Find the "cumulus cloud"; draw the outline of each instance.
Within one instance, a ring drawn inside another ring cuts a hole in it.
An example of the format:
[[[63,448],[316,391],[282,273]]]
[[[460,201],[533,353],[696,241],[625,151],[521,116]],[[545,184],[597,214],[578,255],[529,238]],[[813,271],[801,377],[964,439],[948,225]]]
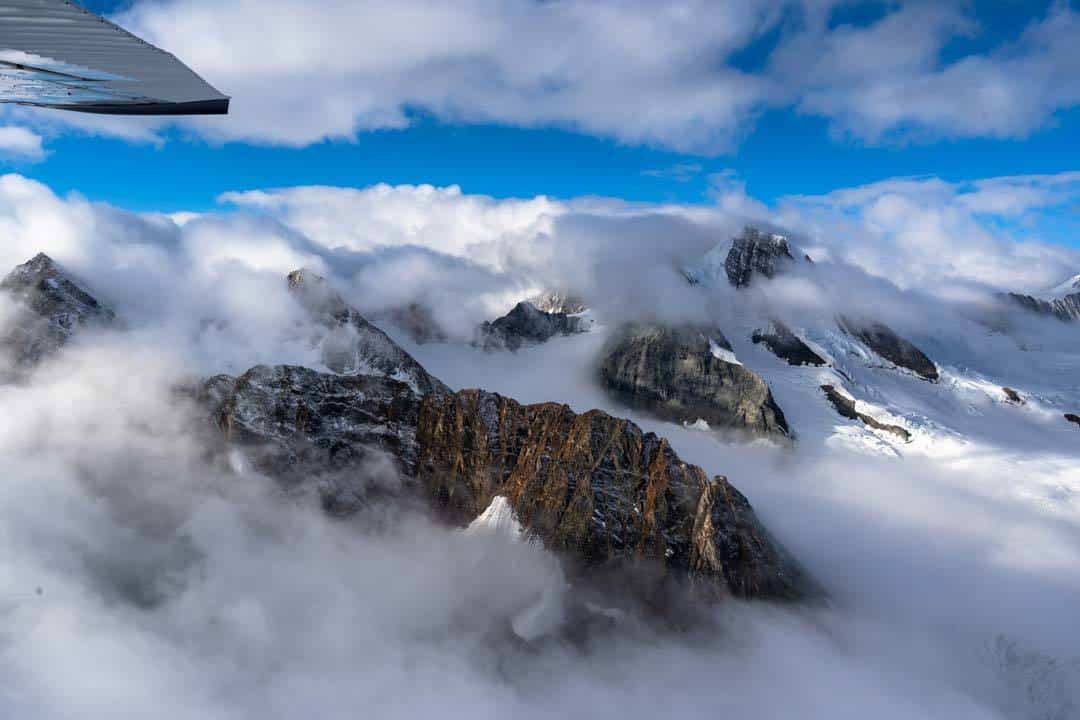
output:
[[[303,146],[329,139],[349,139],[364,131],[408,127],[419,114],[451,122],[492,122],[525,127],[558,127],[632,143],[710,154],[732,150],[767,108],[792,108],[827,118],[835,130],[870,142],[947,137],[1020,137],[1053,122],[1056,113],[1080,102],[1076,45],[1077,13],[1065,2],[1055,2],[1008,43],[956,57],[948,54],[956,39],[978,38],[984,29],[966,4],[911,2],[886,4],[880,16],[864,24],[837,23],[834,16],[848,5],[837,0],[758,0],[754,2],[616,2],[464,1],[450,7],[425,0],[308,3],[295,0],[220,3],[209,0],[147,0],[134,3],[112,19],[176,54],[234,97],[230,116],[184,121],[184,127],[212,140]],[[81,131],[112,133],[137,141],[160,140],[161,120],[122,121],[54,115],[47,122],[74,123]]]
[[[44,158],[45,152],[41,135],[25,127],[9,125],[0,127],[0,157],[9,157],[34,161]]]
[[[170,3],[137,3],[119,17],[120,22],[178,54],[234,96],[234,110],[228,121],[203,121],[199,130],[213,137],[302,145],[328,138],[348,138],[362,130],[405,127],[410,121],[410,109],[419,109],[452,121],[492,121],[529,126],[556,125],[626,140],[682,147],[724,148],[763,93],[761,80],[714,62],[743,45],[776,11],[780,3],[670,3],[659,7],[649,2],[542,3],[520,0],[495,4],[470,0],[450,7],[424,0],[390,4],[369,2],[312,4],[282,0],[272,4],[248,2],[222,4],[193,0]]]
[[[1080,88],[1075,79],[1080,58],[1070,38],[1076,34],[1080,16],[1065,3],[1055,2],[1044,17],[1034,19],[1017,40],[988,52],[945,61],[942,52],[951,40],[979,34],[979,23],[960,6],[949,4],[905,3],[870,26],[843,25],[829,29],[827,10],[812,14],[811,29],[782,43],[772,60],[775,71],[785,78],[801,111],[829,117],[837,130],[849,132],[869,141],[947,137],[1022,137],[1050,122],[1056,112],[1080,102]]]
[[[1075,203],[1080,193],[1076,172],[1056,175],[992,178],[969,183],[954,183],[935,178],[894,179],[831,192],[820,196],[791,196],[780,200],[775,218],[782,224],[805,232],[811,243],[821,243],[823,255],[844,260],[904,287],[924,287],[934,290],[947,290],[946,283],[981,284],[1003,290],[1041,291],[1060,282],[1080,269],[1080,258],[1074,249],[1039,241],[1038,221],[1054,217]]]
[[[1080,270],[1078,252],[1050,241],[1061,239],[1042,226],[1080,200],[1080,183],[1076,173],[989,178],[967,182],[951,182],[937,178],[898,178],[813,196],[786,196],[771,207],[747,194],[745,184],[731,171],[710,176],[712,205],[655,205],[599,198],[553,200],[543,197],[501,200],[462,193],[458,187],[380,186],[362,189],[311,187],[224,194],[221,201],[279,220],[325,248],[359,254],[394,246],[402,257],[411,246],[455,258],[503,275],[518,273],[517,288],[535,282],[591,285],[594,275],[615,268],[624,273],[643,267],[659,277],[659,267],[676,267],[733,236],[744,223],[759,223],[787,233],[816,260],[840,260],[902,287],[942,291],[951,283],[1007,290],[1037,291],[1052,286]],[[566,278],[543,277],[555,265]],[[659,246],[646,238],[666,237]],[[609,291],[617,294],[620,283],[615,282]],[[643,263],[642,252],[653,258]]]

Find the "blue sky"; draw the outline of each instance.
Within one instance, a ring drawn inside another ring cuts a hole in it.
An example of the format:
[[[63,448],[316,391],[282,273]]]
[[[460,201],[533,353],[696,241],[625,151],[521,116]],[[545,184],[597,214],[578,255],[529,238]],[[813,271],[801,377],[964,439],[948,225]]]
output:
[[[90,10],[117,14],[119,21],[178,53],[235,100],[230,121],[243,130],[183,126],[155,128],[156,142],[111,136],[107,120],[93,124],[93,132],[49,121],[39,128],[33,112],[15,118],[42,135],[46,154],[35,159],[6,155],[0,166],[46,183],[58,192],[78,191],[87,197],[138,210],[205,210],[224,191],[312,184],[364,186],[379,182],[457,184],[465,191],[501,197],[606,195],[634,201],[712,203],[710,175],[728,172],[745,183],[748,194],[768,204],[787,194],[820,194],[900,176],[938,176],[953,182],[1008,175],[1059,173],[1080,168],[1080,110],[1072,99],[1060,99],[1060,80],[1046,80],[1043,96],[1024,96],[1025,77],[1013,78],[1019,88],[1009,102],[1046,107],[1038,117],[982,128],[986,120],[932,106],[908,117],[902,110],[884,122],[829,86],[829,79],[803,80],[798,58],[785,69],[778,52],[804,41],[808,53],[824,56],[835,38],[883,27],[900,13],[911,13],[911,38],[937,33],[937,43],[915,59],[884,59],[884,70],[913,85],[943,69],[972,57],[990,58],[1006,69],[1011,57],[1043,50],[1016,46],[1026,31],[1055,12],[1075,17],[1076,2],[958,2],[947,16],[918,3],[836,3],[812,39],[797,4],[782,4],[773,19],[746,21],[761,24],[723,46],[701,37],[702,51],[725,54],[724,65],[741,73],[739,83],[768,78],[774,85],[811,86],[799,99],[772,100],[767,89],[731,119],[723,102],[714,106],[688,105],[696,124],[661,118],[644,128],[602,108],[591,114],[560,108],[531,115],[527,108],[488,110],[504,103],[497,92],[475,99],[451,80],[427,107],[396,86],[392,110],[401,116],[386,123],[377,118],[388,109],[357,106],[355,126],[345,133],[307,118],[303,136],[285,136],[278,132],[292,121],[287,107],[274,127],[250,120],[245,110],[258,105],[260,117],[274,112],[275,76],[267,71],[264,84],[234,81],[201,55],[203,44],[168,15],[179,3],[117,3],[112,0],[88,0]],[[364,73],[347,67],[328,71],[335,81],[310,92],[323,93],[328,107],[370,79]],[[666,89],[649,86],[641,97],[644,113],[667,101]],[[900,29],[879,44],[891,44],[890,56],[918,44]],[[878,92],[865,77],[851,77],[843,94]],[[1063,58],[1047,50],[1050,66],[1074,63],[1075,52]],[[618,67],[597,80],[605,85],[624,80]],[[276,0],[283,14],[303,12],[289,0]],[[214,21],[226,28],[233,18],[224,9]],[[210,1],[195,0],[205,13],[219,12]],[[411,68],[394,65],[378,81]],[[639,80],[631,77],[626,92],[635,92]],[[938,23],[937,30],[918,27],[919,22]],[[284,71],[281,83],[300,82]]]

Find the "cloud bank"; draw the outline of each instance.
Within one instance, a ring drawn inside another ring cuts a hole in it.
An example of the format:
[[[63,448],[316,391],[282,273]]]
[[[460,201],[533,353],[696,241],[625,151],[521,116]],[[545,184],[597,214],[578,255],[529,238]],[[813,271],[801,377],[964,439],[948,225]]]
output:
[[[4,157],[35,161],[44,158],[45,152],[43,145],[43,138],[37,133],[25,127],[10,125],[8,126],[0,126],[0,157]]]
[[[318,363],[305,340],[307,320],[288,296],[282,274],[301,264],[325,272],[361,307],[425,297],[463,327],[546,283],[570,285],[610,313],[709,317],[724,324],[731,297],[688,289],[677,268],[735,232],[747,218],[724,207],[761,208],[753,202],[712,207],[642,206],[607,200],[498,200],[432,187],[306,188],[229,194],[221,212],[198,215],[140,215],[54,193],[41,184],[11,174],[0,179],[0,268],[47,251],[123,315],[123,331],[84,337],[22,386],[0,386],[0,533],[0,672],[3,715],[90,719],[106,714],[171,717],[354,717],[359,707],[383,717],[634,717],[680,716],[1014,718],[1069,717],[1078,705],[1075,610],[1080,594],[1080,541],[1069,495],[1052,509],[1019,501],[1009,488],[1042,479],[1066,494],[1075,456],[989,447],[958,462],[872,458],[804,441],[794,454],[726,445],[702,433],[636,417],[671,440],[685,459],[726,475],[749,495],[765,521],[832,592],[832,606],[795,610],[731,603],[682,634],[632,621],[578,643],[553,638],[524,647],[506,628],[545,592],[561,603],[573,595],[555,559],[537,547],[457,534],[407,509],[377,507],[348,523],[322,516],[313,497],[285,495],[235,459],[228,469],[205,459],[198,414],[174,391],[179,380],[271,362]],[[1002,187],[1029,188],[1029,209],[1071,192],[1068,178],[1011,178],[964,186],[908,180],[830,198],[797,198],[776,212],[818,221],[804,233],[825,255],[874,265],[887,244],[912,258],[910,212],[967,218],[949,228],[961,258],[975,246],[995,256],[994,269],[1015,257],[987,216],[1017,212],[993,198]],[[486,354],[455,343],[415,348],[430,370],[456,386],[481,384],[528,401],[553,400],[617,411],[590,381],[591,361],[603,337],[601,333],[562,339],[520,354]],[[949,304],[926,305],[925,292],[961,267],[971,283],[993,283],[963,261],[941,268],[953,244],[931,245],[930,257],[881,276],[852,264],[839,289],[850,303],[872,292],[924,309],[912,323],[958,323]],[[1034,243],[1028,250],[1040,269],[1077,258],[1053,246]],[[902,198],[909,213],[875,211],[882,198]],[[836,302],[811,287],[813,302]]]
[[[348,139],[363,131],[409,126],[419,112],[452,122],[490,122],[527,127],[559,127],[619,140],[689,152],[714,153],[731,150],[767,108],[788,108],[827,119],[834,130],[869,142],[971,137],[1020,138],[1053,122],[1056,113],[1080,102],[1080,58],[1072,41],[1080,21],[1068,2],[1054,2],[1012,39],[956,56],[956,42],[979,38],[984,29],[968,4],[911,2],[883,4],[863,22],[847,20],[848,3],[789,0],[664,2],[468,0],[450,6],[426,1],[309,3],[298,0],[217,3],[206,0],[138,1],[114,19],[179,56],[235,98],[230,117],[185,124],[208,138],[301,146],[329,139]]]

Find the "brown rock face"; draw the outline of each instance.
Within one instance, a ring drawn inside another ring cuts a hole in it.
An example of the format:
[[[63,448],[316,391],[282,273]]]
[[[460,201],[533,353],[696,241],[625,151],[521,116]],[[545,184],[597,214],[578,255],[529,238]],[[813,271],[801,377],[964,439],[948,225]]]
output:
[[[719,475],[710,479],[700,468],[681,462],[666,441],[632,423],[596,410],[577,415],[566,406],[550,403],[524,406],[506,397],[471,389],[452,396],[427,396],[419,410],[417,478],[438,507],[460,522],[478,515],[496,495],[506,496],[521,523],[553,550],[571,552],[593,566],[628,560],[652,560],[714,586],[740,596],[792,598],[798,595],[798,572],[758,522],[746,498]]]
[[[709,478],[700,468],[682,462],[663,439],[597,410],[578,414],[559,404],[522,405],[508,398],[478,390],[420,396],[403,383],[377,376],[343,376],[287,366],[257,366],[240,377],[218,376],[206,382],[198,395],[230,446],[240,449],[258,469],[290,487],[316,484],[328,509],[343,513],[358,508],[375,489],[384,492],[387,484],[369,477],[373,459],[391,460],[403,483],[396,488],[430,503],[438,514],[460,525],[473,520],[498,496],[506,497],[522,525],[549,548],[591,567],[617,568],[626,563],[642,563],[661,568],[665,577],[689,581],[705,595],[794,599],[808,586],[797,565],[761,525],[745,497],[720,476]]]

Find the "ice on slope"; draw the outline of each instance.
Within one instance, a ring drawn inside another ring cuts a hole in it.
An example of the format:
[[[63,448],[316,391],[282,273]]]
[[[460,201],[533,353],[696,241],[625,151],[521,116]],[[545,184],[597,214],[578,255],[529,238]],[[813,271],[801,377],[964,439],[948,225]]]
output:
[[[1062,295],[1080,292],[1080,273],[1067,279],[1061,283],[1045,291],[1043,294],[1048,297],[1059,297]]]
[[[710,339],[709,341],[711,353],[715,358],[733,365],[743,365],[737,358],[734,352],[723,347],[714,340]]]
[[[487,508],[468,525],[463,532],[470,535],[482,535],[487,534],[500,535],[519,541],[525,539],[526,534],[525,530],[518,520],[511,505],[505,496],[495,496]]]
[[[558,573],[553,573],[553,577],[557,575],[560,579],[545,586],[533,602],[529,604],[511,618],[511,628],[518,637],[527,641],[532,641],[554,632],[562,623],[565,617],[563,599],[567,586]],[[529,535],[518,520],[506,496],[495,496],[487,508],[462,531],[466,535],[499,537],[514,543],[528,541]],[[537,548],[544,552],[541,544],[537,542]]]

